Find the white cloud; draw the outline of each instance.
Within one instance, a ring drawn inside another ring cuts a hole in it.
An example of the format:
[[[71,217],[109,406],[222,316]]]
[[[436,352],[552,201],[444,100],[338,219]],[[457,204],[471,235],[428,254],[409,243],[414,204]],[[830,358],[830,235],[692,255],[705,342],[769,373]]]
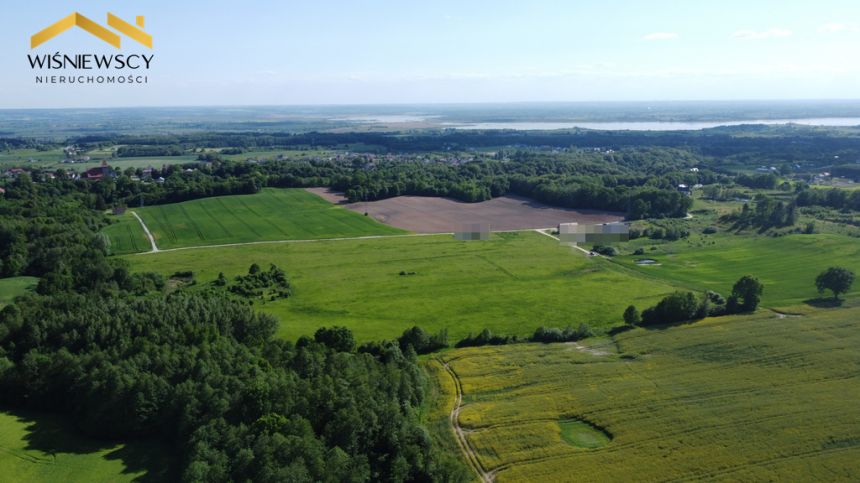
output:
[[[651,33],[646,35],[642,37],[642,39],[648,41],[671,40],[679,38],[679,36],[677,33],[663,32],[657,32]]]
[[[775,38],[782,38],[791,36],[794,33],[790,30],[777,28],[773,28],[765,31],[741,30],[735,32],[732,37],[736,39],[747,40],[757,40]]]
[[[841,23],[828,23],[820,26],[818,29],[818,33],[829,33],[850,32],[854,32],[858,31],[857,25]]]

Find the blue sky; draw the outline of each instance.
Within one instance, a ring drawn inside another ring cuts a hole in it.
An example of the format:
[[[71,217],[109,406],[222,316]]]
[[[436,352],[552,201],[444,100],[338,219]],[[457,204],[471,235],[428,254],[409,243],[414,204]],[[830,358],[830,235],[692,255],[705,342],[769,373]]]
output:
[[[29,107],[97,107],[154,105],[353,104],[392,103],[562,101],[860,98],[860,0],[649,1],[645,0],[559,1],[405,1],[217,1],[184,0],[100,1],[8,1],[0,25],[0,108]],[[108,11],[132,21],[135,15],[146,15],[146,30],[155,37],[152,52],[126,39],[121,52],[156,54],[147,86],[80,86],[36,85],[26,57],[28,53],[69,52],[119,53],[77,28],[30,52],[29,36],[75,10],[103,24]]]

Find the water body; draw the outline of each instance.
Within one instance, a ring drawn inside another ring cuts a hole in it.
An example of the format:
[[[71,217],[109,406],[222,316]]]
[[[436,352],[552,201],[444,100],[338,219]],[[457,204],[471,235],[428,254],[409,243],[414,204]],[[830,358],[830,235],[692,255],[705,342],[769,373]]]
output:
[[[619,131],[623,130],[638,131],[686,131],[706,129],[727,126],[752,125],[785,125],[792,124],[809,126],[849,127],[860,126],[860,118],[843,118],[833,117],[826,118],[775,119],[765,120],[724,121],[702,122],[667,122],[657,121],[635,122],[578,122],[574,121],[566,122],[559,121],[541,122],[492,122],[470,123],[442,123],[446,127],[467,130],[548,130],[581,128],[586,129]]]
[[[439,116],[411,115],[404,114],[402,115],[379,115],[357,116],[353,116],[330,118],[331,121],[338,121],[362,123],[381,123],[385,124],[390,123],[408,123],[423,122]]]

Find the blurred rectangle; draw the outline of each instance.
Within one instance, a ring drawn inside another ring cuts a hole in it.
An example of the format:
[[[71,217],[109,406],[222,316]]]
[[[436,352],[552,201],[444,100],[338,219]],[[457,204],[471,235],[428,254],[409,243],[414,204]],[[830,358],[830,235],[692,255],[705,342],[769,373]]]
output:
[[[558,225],[559,239],[562,244],[593,244],[598,245],[628,241],[629,237],[629,230],[627,225],[623,223],[591,224],[565,223]]]
[[[465,224],[462,224],[455,233],[455,239],[465,241],[475,241],[479,240],[484,241],[489,240],[490,236],[490,225],[486,223],[469,223]]]

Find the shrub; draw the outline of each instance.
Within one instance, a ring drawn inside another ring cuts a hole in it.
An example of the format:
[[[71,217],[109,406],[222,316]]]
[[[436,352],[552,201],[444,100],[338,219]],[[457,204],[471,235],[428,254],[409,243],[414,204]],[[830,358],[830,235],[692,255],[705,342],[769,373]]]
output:
[[[499,336],[493,335],[489,329],[483,329],[478,335],[473,337],[471,334],[456,343],[455,347],[459,348],[464,347],[471,347],[489,345],[503,345],[515,342],[518,340],[515,336]]]
[[[717,228],[713,226],[710,226],[703,229],[703,234],[714,234],[718,232],[718,230]]]
[[[404,331],[402,335],[397,340],[401,351],[406,352],[408,347],[412,347],[416,354],[427,354],[448,347],[448,337],[447,330],[443,329],[435,335],[429,334],[419,327],[415,326]]]
[[[631,305],[624,311],[623,318],[626,324],[631,325],[638,325],[641,321],[641,316],[639,312],[635,306]]]
[[[662,299],[656,306],[644,310],[641,315],[642,320],[641,324],[645,325],[668,324],[689,321],[695,318],[699,310],[700,304],[698,303],[694,294],[690,292],[676,292]]]
[[[731,296],[727,302],[727,313],[754,312],[760,302],[760,298],[763,292],[763,284],[757,279],[747,274],[737,281],[733,287]]]
[[[563,329],[555,328],[547,328],[542,326],[538,328],[529,341],[547,343],[577,341],[594,335],[592,329],[586,323],[581,323],[575,330],[570,325]]]
[[[344,327],[335,326],[330,328],[321,327],[314,333],[314,340],[318,343],[322,344],[338,352],[352,352],[355,348],[355,342],[353,334],[348,328]]]
[[[250,267],[248,275],[236,277],[234,284],[228,288],[233,293],[246,298],[257,297],[265,297],[273,294],[280,298],[285,298],[290,296],[291,292],[291,288],[284,271],[272,263],[269,270],[265,272],[261,271],[257,264],[254,264]],[[215,285],[219,285],[222,281],[227,282],[220,277],[216,280]]]
[[[609,246],[597,245],[593,245],[592,251],[601,255],[608,256],[612,257],[618,255],[618,251],[615,247]]]
[[[663,229],[661,228],[656,228],[652,229],[649,229],[645,231],[650,239],[662,239],[665,237],[665,233]]]
[[[705,293],[709,301],[717,305],[723,305],[726,303],[726,299],[720,294],[714,291],[709,290]]]

